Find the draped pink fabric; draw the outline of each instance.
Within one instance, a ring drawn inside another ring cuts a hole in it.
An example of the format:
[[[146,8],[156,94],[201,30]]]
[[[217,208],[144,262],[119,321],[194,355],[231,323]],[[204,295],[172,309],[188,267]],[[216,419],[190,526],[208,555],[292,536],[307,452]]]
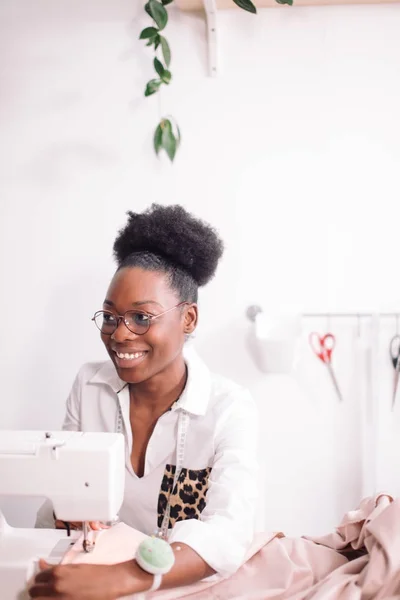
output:
[[[382,495],[363,500],[357,509],[346,514],[334,533],[318,538],[288,538],[278,534],[265,533],[257,535],[240,569],[232,576],[223,580],[215,578],[182,588],[159,591],[148,597],[154,600],[176,600],[180,598],[191,600],[376,600],[400,598],[400,499],[394,501],[389,495]],[[66,558],[66,562],[89,562],[112,563],[132,557],[142,535],[123,525],[101,533],[95,551],[89,558],[73,552]]]

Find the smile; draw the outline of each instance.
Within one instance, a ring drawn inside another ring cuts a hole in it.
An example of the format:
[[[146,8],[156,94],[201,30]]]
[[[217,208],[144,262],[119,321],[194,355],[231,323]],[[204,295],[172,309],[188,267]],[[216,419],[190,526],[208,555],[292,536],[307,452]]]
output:
[[[131,360],[139,358],[145,355],[147,353],[145,352],[127,353],[123,353],[115,352],[118,358],[121,359],[127,359]]]

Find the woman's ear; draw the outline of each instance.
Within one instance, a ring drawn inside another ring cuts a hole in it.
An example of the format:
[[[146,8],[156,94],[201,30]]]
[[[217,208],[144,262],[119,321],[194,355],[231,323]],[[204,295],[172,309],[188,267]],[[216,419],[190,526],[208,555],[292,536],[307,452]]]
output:
[[[184,333],[187,335],[191,335],[196,328],[198,320],[198,309],[197,304],[193,303],[186,307],[184,317]]]

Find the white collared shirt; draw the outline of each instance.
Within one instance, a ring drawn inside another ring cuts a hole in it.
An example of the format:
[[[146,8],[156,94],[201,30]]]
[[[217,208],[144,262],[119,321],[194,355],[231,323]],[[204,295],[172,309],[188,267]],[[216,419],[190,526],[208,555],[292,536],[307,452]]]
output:
[[[116,432],[120,405],[126,444],[126,477],[124,501],[119,514],[121,521],[151,536],[160,527],[172,482],[176,461],[177,427],[179,412],[183,409],[190,415],[185,447],[184,467],[172,497],[169,542],[182,542],[193,548],[217,573],[226,576],[234,572],[242,563],[245,553],[253,538],[258,485],[257,478],[257,438],[258,426],[256,405],[247,391],[229,380],[212,374],[194,351],[186,348],[185,356],[188,372],[186,387],[178,403],[159,418],[148,444],[145,459],[144,477],[140,478],[134,473],[131,463],[132,433],[130,422],[130,407],[129,386],[119,378],[112,362],[90,363],[83,366],[77,375],[67,402],[67,409],[63,428],[67,430]],[[47,525],[43,513],[38,515],[37,527]]]

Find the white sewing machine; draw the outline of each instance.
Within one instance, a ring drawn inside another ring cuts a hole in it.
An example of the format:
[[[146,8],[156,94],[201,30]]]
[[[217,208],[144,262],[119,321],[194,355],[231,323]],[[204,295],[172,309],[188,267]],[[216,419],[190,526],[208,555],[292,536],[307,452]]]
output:
[[[85,551],[91,546],[86,537],[88,521],[113,521],[117,516],[124,496],[125,472],[124,439],[121,434],[101,433],[23,431],[0,431],[0,496],[34,496],[45,497],[52,501],[56,518],[68,522],[77,521],[85,523]],[[83,532],[72,531],[69,538],[66,530],[44,529],[22,529],[9,526],[0,510],[0,600],[22,600],[28,597],[25,585],[34,572],[39,558],[47,559],[53,563],[59,562],[64,554]]]

